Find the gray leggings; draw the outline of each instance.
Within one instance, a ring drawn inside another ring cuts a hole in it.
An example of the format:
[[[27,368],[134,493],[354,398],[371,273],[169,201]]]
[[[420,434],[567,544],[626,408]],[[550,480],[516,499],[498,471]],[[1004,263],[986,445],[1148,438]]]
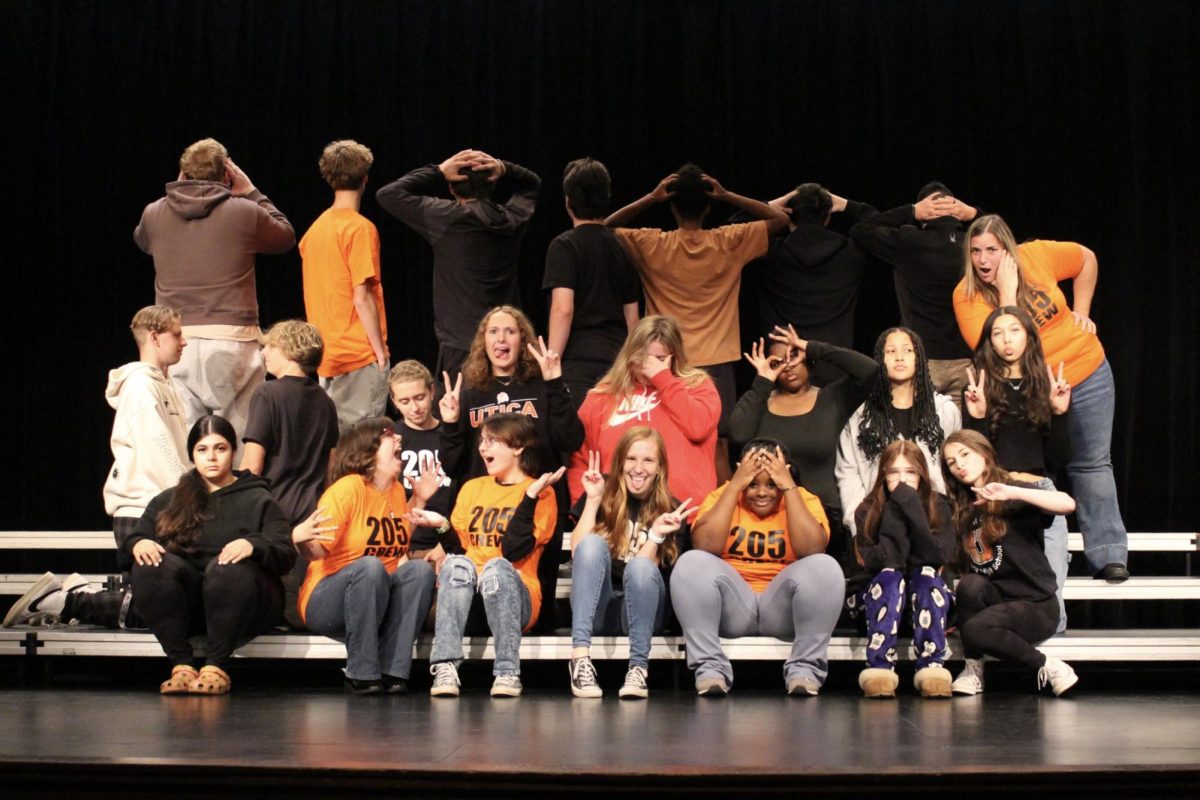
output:
[[[785,567],[761,593],[756,593],[728,562],[710,553],[694,550],[683,553],[672,573],[670,584],[672,603],[685,635],[688,667],[695,671],[697,680],[706,677],[721,677],[731,687],[733,682],[732,666],[721,645],[720,638],[763,635],[793,642],[791,652],[783,667],[785,681],[807,676],[823,684],[828,672],[827,648],[839,616],[844,596],[844,576],[835,559],[825,554],[810,555]]]

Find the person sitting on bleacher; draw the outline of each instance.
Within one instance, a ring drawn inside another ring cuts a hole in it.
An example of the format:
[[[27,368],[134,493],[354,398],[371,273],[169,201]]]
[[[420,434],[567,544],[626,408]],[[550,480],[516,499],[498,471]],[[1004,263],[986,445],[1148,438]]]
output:
[[[200,418],[189,432],[187,443],[196,467],[181,478],[177,486],[154,497],[123,548],[134,560],[132,574],[133,602],[173,663],[171,677],[160,685],[161,694],[228,694],[232,682],[226,670],[235,648],[268,630],[282,612],[283,590],[279,577],[289,571],[296,557],[286,516],[271,496],[266,479],[232,468],[237,439],[232,425],[222,417],[211,415]],[[190,636],[205,633],[205,664],[199,672],[193,667],[194,654]]]
[[[646,698],[651,636],[662,627],[667,614],[670,571],[680,554],[688,549],[690,539],[686,519],[698,509],[688,497],[681,504],[668,490],[668,461],[664,439],[652,428],[637,427],[627,430],[616,445],[607,478],[602,474],[600,453],[590,450],[588,470],[581,476],[585,495],[571,512],[576,521],[571,540],[573,571],[571,591],[572,626],[571,691],[576,697],[600,697],[602,692],[589,654],[593,632],[629,635],[629,665],[624,684],[618,693],[621,698]]]
[[[730,691],[733,677],[731,664],[719,637],[770,636],[792,642],[791,654],[783,666],[788,695],[816,696],[828,673],[827,649],[842,606],[844,578],[837,561],[824,552],[830,535],[820,500],[797,484],[784,446],[772,439],[755,439],[745,445],[740,462],[729,482],[710,493],[701,505],[692,532],[693,549],[681,556],[670,580],[672,603],[685,637],[688,667],[695,671],[697,693],[702,696],[723,696]]]
[[[293,530],[293,541],[310,564],[299,594],[299,611],[310,631],[346,642],[345,687],[352,694],[406,693],[411,667],[414,640],[433,600],[434,568],[425,558],[409,559],[413,527],[406,519],[409,507],[402,480],[401,437],[387,418],[377,417],[354,422],[340,437],[330,475],[332,483],[318,501],[316,511]],[[414,485],[413,504],[420,508],[437,491],[437,465],[426,461]]]

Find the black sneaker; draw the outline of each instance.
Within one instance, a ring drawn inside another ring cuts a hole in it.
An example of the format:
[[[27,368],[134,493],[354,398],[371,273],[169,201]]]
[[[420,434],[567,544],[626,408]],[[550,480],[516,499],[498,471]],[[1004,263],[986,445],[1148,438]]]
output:
[[[362,680],[352,679],[348,677],[344,679],[344,686],[346,691],[352,694],[361,696],[366,695],[375,695],[383,693],[384,689],[384,683],[380,680]]]
[[[409,690],[406,679],[384,674],[382,678],[383,691],[388,694],[398,695],[407,694]]]
[[[1109,583],[1120,583],[1130,579],[1130,574],[1128,569],[1125,565],[1118,562],[1111,562],[1094,575],[1094,579],[1104,580]]]

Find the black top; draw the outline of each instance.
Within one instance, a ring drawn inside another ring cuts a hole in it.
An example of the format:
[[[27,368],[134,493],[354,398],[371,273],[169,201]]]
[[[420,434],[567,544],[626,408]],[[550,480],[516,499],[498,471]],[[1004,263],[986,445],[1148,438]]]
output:
[[[903,324],[916,332],[923,341],[927,357],[933,359],[950,359],[969,358],[971,353],[959,331],[953,309],[953,291],[963,276],[965,236],[964,226],[951,216],[932,220],[920,228],[915,218],[912,205],[905,205],[869,218],[854,226],[849,233],[853,241],[866,252],[892,265],[895,269],[894,280]]]
[[[885,502],[874,542],[864,534],[864,526],[870,501],[864,501],[855,511],[856,534],[854,538],[855,548],[863,563],[861,569],[847,577],[847,596],[859,592],[883,569],[890,568],[907,573],[926,566],[940,568],[957,560],[958,545],[953,525],[953,511],[945,495],[937,494],[938,525],[933,527],[916,490],[905,484],[899,484],[890,494]]]
[[[211,493],[207,519],[203,522],[193,543],[185,550],[170,549],[202,572],[227,544],[239,538],[248,540],[253,546],[252,558],[267,573],[276,577],[287,574],[298,555],[292,543],[291,527],[277,502],[271,497],[266,480],[247,471],[235,471],[236,481]],[[157,516],[166,509],[177,487],[173,487],[158,495],[150,502],[131,535],[121,543],[122,552],[131,557],[133,548],[141,539],[159,540],[156,533]]]
[[[293,526],[307,518],[315,508],[324,488],[330,452],[337,444],[339,433],[336,408],[328,394],[311,378],[286,376],[264,383],[256,389],[251,399],[243,441],[257,443],[266,450],[262,476],[269,481],[271,493]]]
[[[647,528],[635,526],[626,553],[612,557],[610,571],[612,587],[616,590],[622,590],[625,566],[648,540],[649,532]],[[670,574],[679,557],[685,552],[691,549],[690,522],[686,520],[674,534],[676,545],[675,559],[670,563],[665,563],[660,560],[659,568],[665,582],[669,586]],[[583,512],[587,497],[583,493],[570,510],[569,515],[572,526],[576,525]],[[641,512],[643,500],[629,495],[628,504],[628,514],[631,519],[636,519]],[[671,497],[671,509],[678,507],[679,501]],[[596,533],[607,541],[608,535]]]
[[[964,401],[963,427],[980,433],[990,440],[996,451],[998,464],[1005,470],[1025,472],[1041,476],[1049,475],[1069,463],[1071,448],[1068,411],[1061,415],[1052,415],[1047,433],[1039,431],[1025,417],[1010,413],[1001,417],[994,433],[990,430],[990,412],[984,419],[977,419],[967,413]],[[1024,409],[1026,396],[1006,381],[1001,381],[1002,386],[1007,396],[1010,409]]]
[[[629,253],[613,231],[603,224],[583,224],[557,236],[548,246],[542,290],[565,288],[574,290],[574,309],[569,340],[563,356],[563,361],[578,360],[611,363],[626,339],[627,328],[623,311],[623,305],[637,302],[640,288],[636,271]]]
[[[421,430],[409,427],[402,419],[394,422],[395,431],[401,436],[401,457],[403,465],[402,481],[408,498],[412,498],[413,482],[419,475],[419,466],[422,460],[432,458],[443,464],[443,458],[457,459],[445,454],[442,447],[441,424],[429,430]],[[443,466],[444,476],[439,489],[427,502],[425,508],[449,518],[453,499],[457,490],[457,484]],[[424,526],[413,528],[409,549],[415,551],[431,549],[437,545],[439,540],[435,530]]]
[[[785,237],[772,237],[767,256],[751,265],[748,279],[757,289],[761,323],[764,329],[792,324],[803,338],[816,340],[847,348],[853,346],[855,309],[859,289],[867,261],[867,255],[845,235],[817,223],[801,222]],[[840,214],[852,225],[877,214],[876,208],[864,203],[848,200],[846,210]]]
[[[431,243],[434,255],[433,296],[436,334],[440,345],[466,351],[485,312],[502,303],[520,306],[517,281],[519,249],[540,192],[540,177],[524,167],[505,161],[506,174],[499,183],[513,194],[504,204],[483,200],[460,204],[454,200],[429,196],[446,188],[446,182],[436,164],[418,168],[380,189],[375,196],[380,205]]]
[[[791,416],[776,415],[768,410],[768,400],[775,384],[757,374],[750,388],[738,401],[729,419],[729,435],[737,451],[745,442],[761,437],[779,440],[788,448],[798,483],[816,495],[826,509],[842,509],[834,472],[839,434],[852,413],[865,399],[878,373],[878,365],[873,359],[857,352],[809,340],[807,353],[814,365],[825,364],[833,366],[843,377],[820,389],[814,407],[806,414]]]
[[[1005,519],[1007,531],[1003,538],[993,546],[993,558],[984,564],[977,564],[972,557],[965,560],[966,570],[987,576],[1005,600],[1025,600],[1036,602],[1055,596],[1057,588],[1056,576],[1046,557],[1044,550],[1044,529],[1051,523],[1051,516],[1037,507],[1018,501],[1005,502],[1002,513]],[[973,550],[972,535],[968,533],[967,550]],[[1013,485],[1031,488],[1026,484],[1014,482]]]

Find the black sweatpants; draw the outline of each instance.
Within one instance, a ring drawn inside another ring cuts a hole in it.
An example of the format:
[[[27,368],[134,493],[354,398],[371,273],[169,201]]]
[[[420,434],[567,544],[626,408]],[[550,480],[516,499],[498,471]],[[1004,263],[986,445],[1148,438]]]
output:
[[[219,565],[214,557],[203,572],[173,553],[166,552],[159,567],[134,565],[132,572],[133,602],[147,625],[157,638],[173,664],[191,664],[194,653],[188,637],[206,632],[206,662],[226,670],[233,650],[269,629],[282,612],[282,588],[277,577],[270,576],[256,563],[248,559],[235,564]]]
[[[1059,618],[1059,603],[1054,595],[1040,601],[1006,600],[986,577],[969,573],[961,579],[955,593],[958,626],[966,657],[976,660],[986,654],[1005,661],[1015,661],[1035,670],[1045,665],[1046,656],[1032,646],[1054,635]]]

